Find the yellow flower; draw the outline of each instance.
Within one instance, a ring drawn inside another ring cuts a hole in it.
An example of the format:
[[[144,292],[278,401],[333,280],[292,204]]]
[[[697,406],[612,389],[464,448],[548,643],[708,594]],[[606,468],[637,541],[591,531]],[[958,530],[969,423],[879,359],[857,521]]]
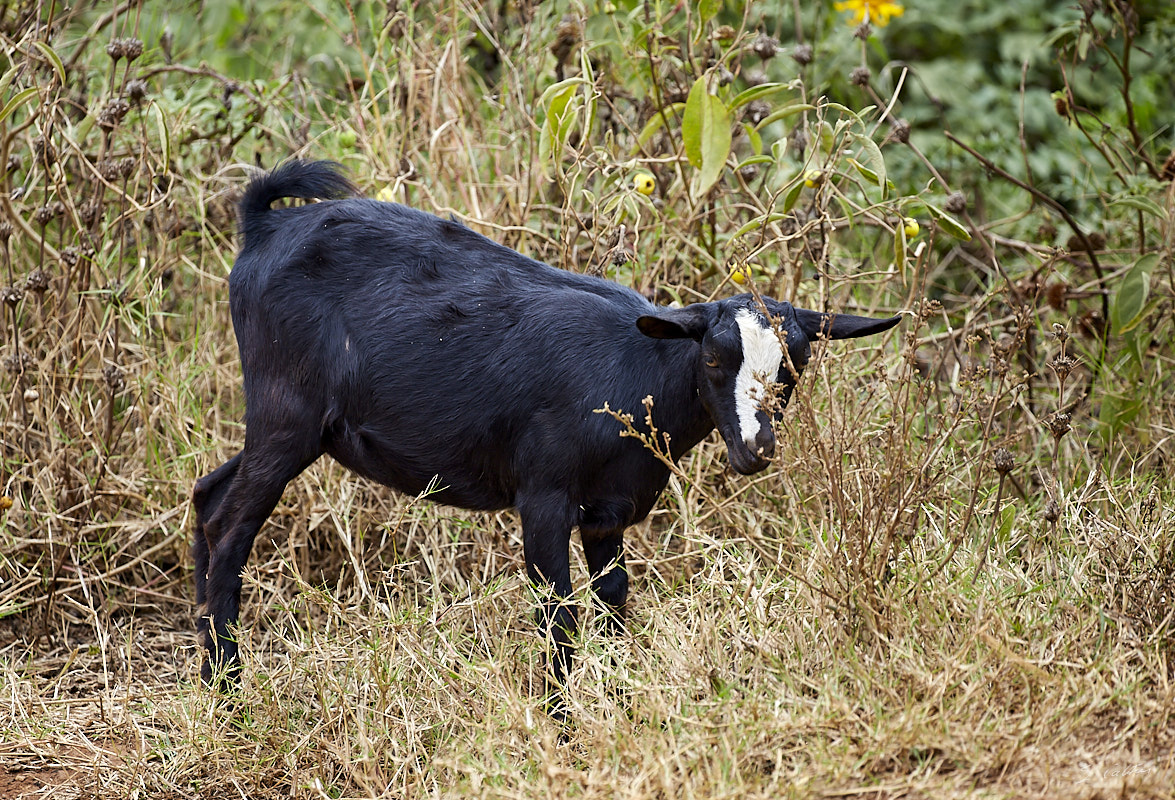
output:
[[[834,2],[836,11],[850,11],[854,14],[854,18],[850,20],[850,24],[856,25],[866,22],[879,26],[885,26],[889,21],[891,17],[901,16],[904,12],[904,7],[898,3],[881,0],[845,0],[841,2]]]
[[[386,185],[380,189],[376,196],[376,199],[385,202],[394,202],[395,197],[393,189],[390,185]]]

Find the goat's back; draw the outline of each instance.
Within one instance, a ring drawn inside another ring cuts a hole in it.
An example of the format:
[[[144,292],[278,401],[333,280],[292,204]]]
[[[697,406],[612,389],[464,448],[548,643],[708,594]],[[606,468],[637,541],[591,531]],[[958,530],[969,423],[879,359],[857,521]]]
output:
[[[321,419],[328,452],[355,470],[407,492],[418,492],[436,475],[450,488],[438,498],[461,506],[489,508],[511,505],[520,480],[541,474],[570,486],[619,458],[644,457],[632,440],[620,440],[615,420],[592,412],[605,405],[636,411],[645,395],[663,396],[669,360],[691,344],[648,339],[637,330],[635,321],[655,308],[638,293],[611,282],[553,268],[496,243],[458,223],[395,204],[349,199],[268,211],[270,236],[248,235],[230,278],[231,307],[242,359],[249,420],[275,396],[293,394],[308,418]]]

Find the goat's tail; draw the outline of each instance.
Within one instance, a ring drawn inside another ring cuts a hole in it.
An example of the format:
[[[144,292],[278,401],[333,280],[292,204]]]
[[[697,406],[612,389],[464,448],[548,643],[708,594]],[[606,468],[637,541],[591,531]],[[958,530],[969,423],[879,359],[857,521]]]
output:
[[[264,233],[259,224],[269,211],[272,203],[276,200],[286,198],[311,199],[333,199],[349,197],[358,193],[357,187],[343,174],[341,165],[330,161],[305,161],[296,159],[287,162],[273,170],[250,181],[239,204],[240,226],[247,243],[252,235]]]

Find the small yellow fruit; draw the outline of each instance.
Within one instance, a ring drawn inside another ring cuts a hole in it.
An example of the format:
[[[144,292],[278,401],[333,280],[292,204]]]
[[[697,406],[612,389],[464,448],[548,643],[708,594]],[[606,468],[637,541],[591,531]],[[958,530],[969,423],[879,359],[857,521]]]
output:
[[[377,200],[385,202],[394,202],[394,194],[390,185],[387,185],[380,189],[376,196]]]
[[[824,182],[824,173],[820,170],[814,170],[816,169],[807,171],[804,177],[804,185],[808,188],[814,188]]]
[[[920,231],[920,226],[916,219],[909,217],[905,217],[903,220],[903,227],[907,240],[916,237]]]
[[[12,498],[5,496],[0,496],[0,510],[5,510],[9,509],[13,506],[13,502]]]
[[[633,185],[635,190],[642,195],[649,196],[654,192],[656,185],[653,176],[647,173],[639,173],[633,177]]]
[[[742,285],[748,282],[751,277],[751,270],[749,265],[735,266],[731,271],[731,280],[738,284]]]

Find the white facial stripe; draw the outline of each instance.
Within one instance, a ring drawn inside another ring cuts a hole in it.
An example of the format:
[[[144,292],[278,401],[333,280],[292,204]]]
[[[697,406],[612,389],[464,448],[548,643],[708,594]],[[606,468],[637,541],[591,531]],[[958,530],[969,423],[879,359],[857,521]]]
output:
[[[762,316],[747,309],[739,309],[736,314],[742,342],[742,361],[735,383],[735,403],[742,438],[753,451],[760,426],[756,416],[763,389],[763,381],[772,382],[776,380],[783,357],[782,348],[778,337],[772,329],[761,324]]]

